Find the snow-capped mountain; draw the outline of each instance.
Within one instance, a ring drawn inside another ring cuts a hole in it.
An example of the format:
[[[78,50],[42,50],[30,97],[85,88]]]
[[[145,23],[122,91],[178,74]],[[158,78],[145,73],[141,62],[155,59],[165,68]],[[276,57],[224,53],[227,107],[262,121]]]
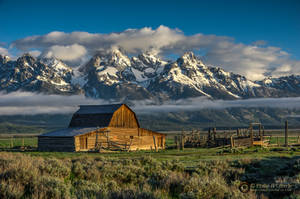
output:
[[[300,96],[300,76],[298,75],[291,75],[289,76],[285,76],[277,78],[268,77],[261,81],[257,81],[257,83],[261,85],[270,89],[276,90],[276,93],[273,94],[277,97],[288,96]]]
[[[118,50],[114,50],[109,52],[96,54],[87,64],[80,69],[83,73],[87,75],[85,79],[87,81],[83,88],[85,92],[86,96],[95,98],[110,99],[120,99],[124,98],[131,99],[143,99],[152,97],[148,90],[139,84],[135,75],[132,71],[133,69],[131,61],[129,58]]]
[[[3,90],[7,92],[11,92],[20,90],[25,91],[40,92],[50,94],[67,94],[67,95],[79,93],[81,89],[71,84],[72,75],[72,69],[70,68],[60,61],[53,58],[47,59],[45,58],[41,59],[37,59],[28,54],[24,54],[15,61],[10,60],[8,57],[0,56],[0,90]]]
[[[28,54],[24,54],[15,61],[11,61],[9,57],[0,55],[0,90],[8,92],[20,90],[25,91],[40,92],[50,94],[66,94],[68,95],[82,93],[89,97],[106,99],[131,100],[149,99],[161,101],[171,99],[178,99],[191,97],[204,96],[213,99],[232,99],[264,97],[277,97],[300,96],[300,76],[292,76],[276,78],[269,77],[261,81],[252,81],[241,75],[225,71],[219,67],[207,66],[191,52],[186,53],[175,61],[171,62],[164,61],[156,55],[149,53],[144,53],[137,56],[129,57],[119,49],[113,49],[112,51],[100,52],[94,56],[84,65],[79,68],[72,68],[55,58],[34,58]]]

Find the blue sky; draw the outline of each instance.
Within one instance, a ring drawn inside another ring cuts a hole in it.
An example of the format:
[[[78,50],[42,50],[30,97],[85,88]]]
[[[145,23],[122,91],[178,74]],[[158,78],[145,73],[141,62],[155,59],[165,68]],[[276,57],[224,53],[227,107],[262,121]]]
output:
[[[24,1],[8,0],[0,0],[0,5],[1,27],[0,36],[1,42],[10,42],[14,40],[28,36],[47,33],[56,30],[68,32],[77,31],[85,31],[95,33],[105,33],[122,31],[128,28],[157,27],[160,25],[165,25],[172,28],[178,28],[188,34],[203,33],[234,37],[238,41],[248,43],[258,40],[266,40],[268,44],[281,47],[292,53],[296,57],[300,58],[300,1],[294,0],[261,0],[257,1],[253,0],[246,0],[234,1],[230,0],[200,1],[161,1],[157,0],[147,1],[134,1],[116,0],[106,1],[86,0],[82,1],[76,0],[71,1],[51,0],[36,1],[28,0]]]
[[[92,33],[102,33],[121,32],[129,28],[137,29],[141,29],[145,27],[150,27],[154,30],[163,25],[173,30],[177,28],[182,31],[185,36],[190,36],[200,33],[206,35],[227,36],[237,44],[250,45],[257,41],[265,41],[264,46],[268,46],[277,47],[289,54],[289,60],[298,61],[300,58],[300,1],[294,0],[238,0],[182,1],[177,0],[169,1],[156,0],[148,1],[135,1],[115,0],[107,1],[85,0],[84,1],[74,0],[65,1],[59,0],[44,1],[32,0],[20,1],[12,0],[0,0],[0,17],[1,21],[0,30],[0,46],[7,48],[11,44],[16,40],[35,35],[44,35],[53,31],[59,31],[69,33],[75,31],[80,31]],[[293,67],[298,66],[299,63],[295,64],[293,61]],[[268,66],[268,68],[273,68],[279,66]],[[9,50],[14,53],[14,48]]]

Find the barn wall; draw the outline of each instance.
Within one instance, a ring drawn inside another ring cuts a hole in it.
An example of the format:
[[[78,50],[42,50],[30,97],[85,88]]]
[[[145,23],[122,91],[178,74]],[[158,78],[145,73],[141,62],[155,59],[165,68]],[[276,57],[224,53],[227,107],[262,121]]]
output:
[[[62,151],[71,152],[75,151],[74,142],[74,137],[38,137],[38,150],[41,151]]]
[[[96,141],[97,139],[99,144],[100,142],[102,147],[108,147],[108,140],[113,142],[111,148],[114,149],[118,149],[118,147],[124,148],[125,145],[130,150],[144,150],[155,149],[155,142],[157,149],[165,149],[165,135],[158,133],[153,132],[145,129],[135,128],[120,128],[108,127],[82,135],[75,137],[75,147],[76,151],[86,151],[95,149],[96,145]],[[144,134],[139,136],[139,133]],[[106,136],[108,131],[108,137]]]
[[[138,128],[139,126],[137,119],[134,112],[130,110],[127,106],[123,105],[118,109],[118,110],[114,112],[113,116],[111,119],[110,124],[109,122],[109,127],[117,127],[122,128],[120,127],[127,128]]]

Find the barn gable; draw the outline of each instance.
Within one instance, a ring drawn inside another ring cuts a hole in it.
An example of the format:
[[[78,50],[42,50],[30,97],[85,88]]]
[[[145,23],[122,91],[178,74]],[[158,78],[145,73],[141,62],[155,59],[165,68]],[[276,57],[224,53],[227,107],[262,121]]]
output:
[[[69,125],[69,127],[119,127],[134,128],[139,127],[139,125],[135,114],[127,105],[123,104],[113,104],[111,105],[88,105],[80,106],[80,109],[76,112],[75,112]]]

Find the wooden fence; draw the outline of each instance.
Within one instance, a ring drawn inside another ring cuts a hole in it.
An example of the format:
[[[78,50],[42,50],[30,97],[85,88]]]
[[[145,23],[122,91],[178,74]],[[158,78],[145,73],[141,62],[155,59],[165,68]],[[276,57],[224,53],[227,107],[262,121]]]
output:
[[[186,148],[195,147],[223,147],[227,146],[236,147],[264,146],[289,146],[300,145],[300,136],[295,137],[288,135],[288,123],[286,120],[284,130],[284,135],[278,136],[269,135],[265,135],[265,130],[263,126],[259,123],[251,123],[247,129],[238,129],[235,131],[220,132],[220,131],[217,132],[216,128],[210,128],[206,134],[198,130],[189,132],[182,132],[174,137],[175,147],[182,150],[186,147]],[[254,130],[254,126],[260,127],[256,130]],[[277,141],[274,144],[274,138]]]

